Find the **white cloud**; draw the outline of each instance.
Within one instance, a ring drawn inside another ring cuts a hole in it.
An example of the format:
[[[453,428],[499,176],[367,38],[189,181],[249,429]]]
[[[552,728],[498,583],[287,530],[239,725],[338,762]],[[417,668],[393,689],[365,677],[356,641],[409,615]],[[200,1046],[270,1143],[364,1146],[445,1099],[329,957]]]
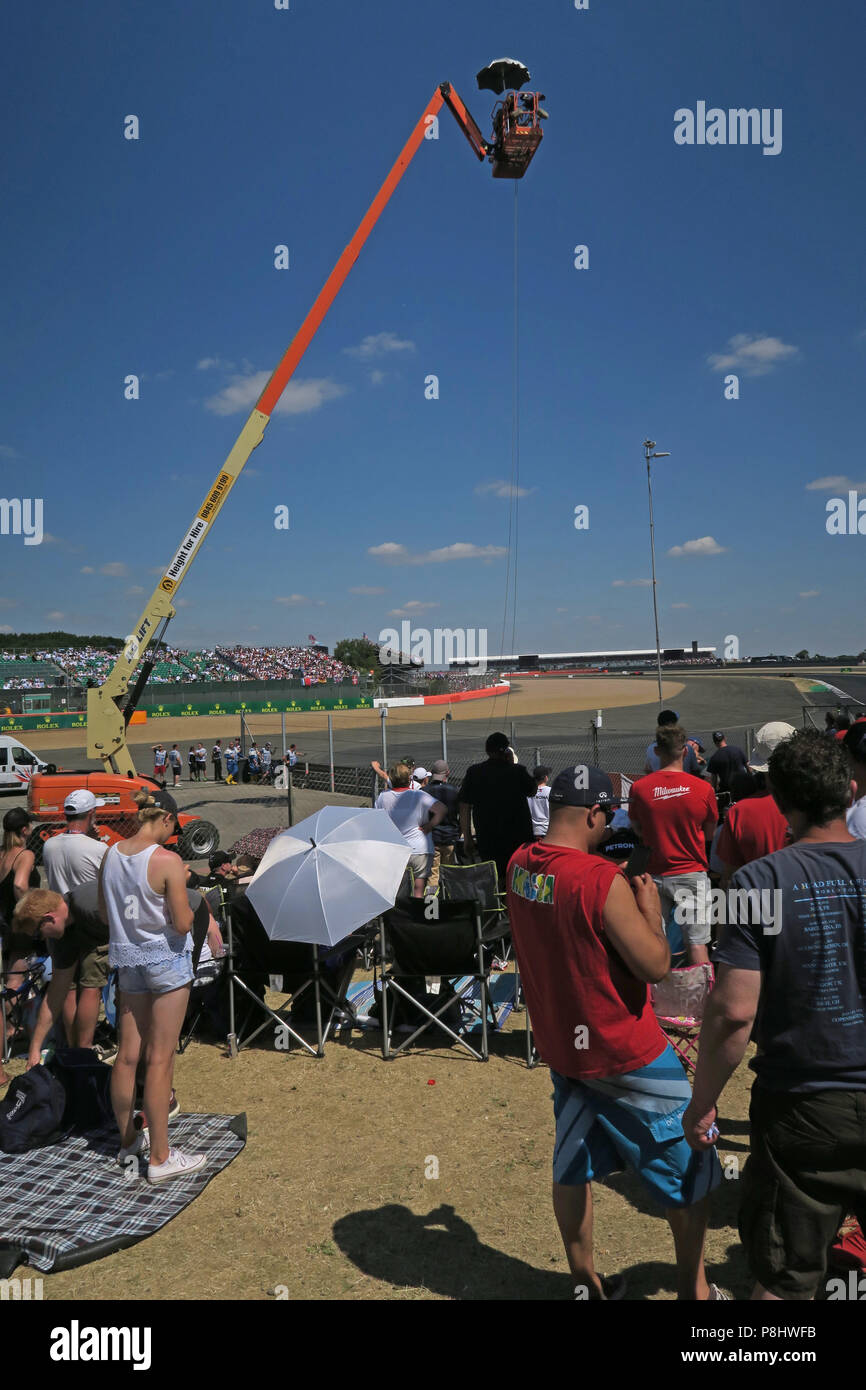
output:
[[[670,605],[671,609],[676,609],[681,610],[690,609],[691,605],[684,603],[675,603]]]
[[[375,547],[370,547],[367,553],[390,563],[420,565],[435,563],[446,563],[456,560],[475,559],[490,560],[499,558],[507,553],[506,548],[489,545],[483,547],[471,543],[461,542],[420,553],[411,554],[403,544],[388,542]]]
[[[372,385],[379,385],[383,383],[387,374],[379,369],[375,369],[368,374]]]
[[[6,634],[10,634],[16,631],[12,626],[5,624],[0,625],[0,633]]]
[[[728,340],[728,351],[720,354],[710,354],[707,359],[709,366],[716,371],[736,370],[748,376],[764,375],[773,370],[778,364],[791,358],[799,352],[799,348],[783,343],[778,337],[738,334]]]
[[[367,335],[358,346],[345,348],[343,352],[363,360],[370,360],[390,353],[401,352],[415,352],[415,344],[410,340],[400,339],[395,333],[387,331],[372,335]]]
[[[17,601],[4,596],[0,596],[0,609],[7,609],[16,606]]]
[[[349,592],[353,594],[365,596],[375,596],[384,594],[387,590],[382,587],[361,585],[350,588]]]
[[[514,497],[524,497],[529,495],[536,489],[528,489],[517,486],[505,480],[495,480],[490,482],[478,485],[474,490],[477,495],[487,495],[492,494],[498,498],[507,499]]]
[[[820,595],[821,590],[809,590],[807,591],[802,591],[799,593],[799,597],[806,599],[815,597]]]
[[[324,606],[324,601],[320,600],[315,600],[307,596],[300,594],[293,594],[285,596],[275,596],[274,602],[288,606],[302,606],[307,605]]]
[[[226,361],[217,356],[205,357],[199,360],[196,365],[197,370],[204,371],[215,369],[230,370],[234,370],[234,364]]]
[[[467,543],[455,543],[451,545],[432,550],[417,558],[416,563],[445,563],[453,560],[474,559],[488,560],[504,556],[507,552],[506,547],[499,547],[491,545],[483,546]]]
[[[295,379],[289,381],[274,410],[274,414],[290,415],[308,413],[317,410],[326,402],[337,398],[345,394],[346,388],[329,378],[310,378],[305,380]],[[237,375],[219,392],[205,401],[205,408],[219,416],[226,416],[250,410],[259,398],[271,375],[267,370],[246,375]]]
[[[93,574],[97,573],[112,577],[125,577],[128,573],[128,567],[122,562],[108,562],[98,567],[98,570],[91,566],[83,566],[80,572],[83,574]],[[158,573],[162,574],[164,572],[159,569]]]
[[[569,610],[565,607],[558,607],[554,610],[558,613],[565,613]]]
[[[618,579],[611,582],[613,587],[652,587],[652,580],[647,578],[638,578],[629,581]]]
[[[12,446],[4,445],[0,445],[0,457],[11,460],[15,460],[20,458],[20,454]]]
[[[140,595],[145,593],[145,590],[142,586],[135,585],[131,586],[125,591],[126,595],[131,596]]]
[[[841,491],[866,489],[866,483],[862,482],[858,483],[851,480],[845,475],[828,475],[813,480],[806,485],[806,490],[827,491]]]
[[[390,610],[388,616],[407,618],[412,617],[426,610],[435,608],[439,606],[438,602],[425,602],[414,600],[406,602],[402,608]]]
[[[177,599],[173,599],[172,601],[175,608],[186,607],[191,606],[191,600],[184,598]]]
[[[688,541],[681,546],[675,546],[668,550],[667,554],[672,557],[718,555],[726,552],[728,548],[720,546],[711,535]]]
[[[62,620],[65,616],[64,611],[54,610],[46,614],[47,619],[55,621]]]
[[[408,557],[409,553],[404,545],[392,542],[388,542],[377,546],[368,548],[368,553],[379,558],[397,561],[408,562]]]

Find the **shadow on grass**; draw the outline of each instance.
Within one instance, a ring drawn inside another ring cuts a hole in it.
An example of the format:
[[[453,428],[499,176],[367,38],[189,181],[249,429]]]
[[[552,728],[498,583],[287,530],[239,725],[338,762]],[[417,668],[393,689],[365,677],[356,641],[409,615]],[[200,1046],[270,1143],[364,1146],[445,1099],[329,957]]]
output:
[[[333,1234],[338,1247],[364,1274],[403,1289],[414,1288],[457,1300],[570,1300],[572,1283],[567,1272],[539,1269],[481,1242],[470,1224],[457,1215],[454,1208],[445,1204],[420,1217],[403,1205],[392,1204],[348,1214],[334,1223]]]

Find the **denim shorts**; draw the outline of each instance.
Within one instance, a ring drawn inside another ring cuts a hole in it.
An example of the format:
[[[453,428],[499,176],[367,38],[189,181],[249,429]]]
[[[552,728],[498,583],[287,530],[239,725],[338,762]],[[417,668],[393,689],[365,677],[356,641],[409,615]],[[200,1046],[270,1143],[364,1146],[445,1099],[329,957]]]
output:
[[[162,995],[191,984],[193,977],[191,953],[186,952],[152,964],[118,967],[118,988],[121,993]]]

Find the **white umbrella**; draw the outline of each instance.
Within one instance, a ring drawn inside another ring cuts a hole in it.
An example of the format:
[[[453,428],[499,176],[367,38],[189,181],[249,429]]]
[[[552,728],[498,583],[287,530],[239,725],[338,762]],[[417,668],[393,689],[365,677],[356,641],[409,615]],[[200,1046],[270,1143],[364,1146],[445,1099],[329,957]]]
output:
[[[246,892],[270,939],[332,946],[393,905],[412,849],[385,811],[366,808],[328,806],[272,839]]]

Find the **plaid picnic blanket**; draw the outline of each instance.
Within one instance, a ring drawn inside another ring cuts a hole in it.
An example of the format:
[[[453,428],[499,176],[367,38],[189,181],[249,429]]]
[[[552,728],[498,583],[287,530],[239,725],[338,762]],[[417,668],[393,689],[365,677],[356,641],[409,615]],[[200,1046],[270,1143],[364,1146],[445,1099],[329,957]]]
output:
[[[215,1176],[232,1161],[246,1143],[246,1116],[187,1114],[171,1122],[171,1143],[188,1151],[207,1153],[206,1167],[189,1176],[159,1185],[148,1184],[142,1160],[138,1177],[130,1177],[117,1165],[118,1135],[113,1123],[86,1134],[73,1134],[60,1142],[16,1156],[0,1152],[0,1277],[8,1277],[19,1264],[29,1264],[42,1271],[60,1271],[101,1258],[152,1235],[192,1202]]]

